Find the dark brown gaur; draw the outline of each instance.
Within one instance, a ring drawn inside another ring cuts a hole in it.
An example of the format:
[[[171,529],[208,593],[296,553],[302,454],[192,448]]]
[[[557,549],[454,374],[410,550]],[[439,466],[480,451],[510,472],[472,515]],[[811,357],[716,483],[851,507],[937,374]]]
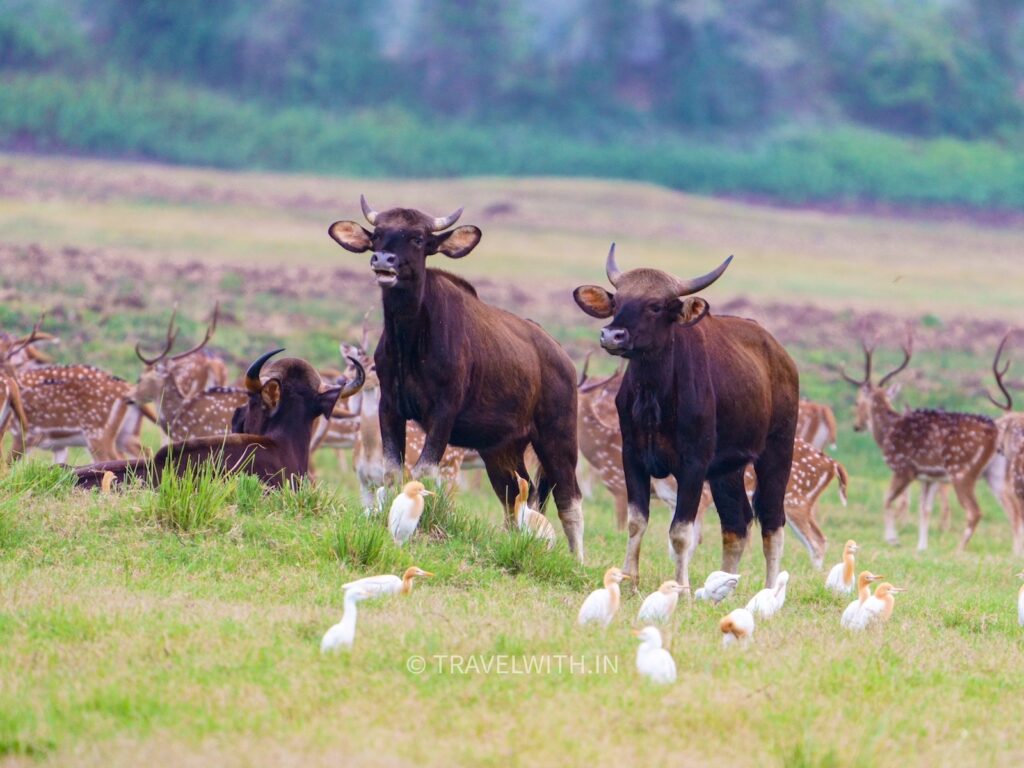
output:
[[[776,340],[754,321],[710,314],[708,302],[691,295],[715,283],[729,265],[731,257],[711,273],[686,281],[655,269],[619,270],[613,243],[606,261],[606,274],[616,294],[594,285],[577,287],[573,296],[582,310],[595,318],[613,318],[601,331],[601,344],[609,353],[627,358],[628,364],[616,400],[623,445],[623,461],[628,497],[628,543],[623,571],[638,578],[640,545],[648,524],[652,478],[675,477],[679,491],[669,536],[676,567],[676,581],[689,589],[689,564],[697,539],[695,522],[705,479],[709,482],[722,525],[723,549],[722,570],[736,574],[750,524],[756,514],[761,526],[766,565],[766,584],[773,585],[780,567],[785,525],[784,499],[791,465],[799,395],[798,375],[794,362]],[[759,481],[751,509],[744,486],[744,468],[753,461]]]
[[[242,433],[217,437],[195,438],[163,447],[149,460],[104,462],[77,469],[78,485],[98,488],[109,471],[118,482],[132,475],[150,483],[159,483],[163,472],[170,470],[181,474],[187,466],[207,461],[217,461],[229,472],[242,471],[256,476],[269,486],[282,486],[308,474],[310,441],[314,421],[319,417],[329,417],[339,397],[351,396],[362,387],[366,375],[356,360],[356,379],[321,391],[321,380],[315,369],[304,361],[292,358],[279,359],[265,369],[266,360],[284,350],[278,349],[260,356],[247,370],[245,379],[248,401],[235,416]]]
[[[902,347],[903,361],[875,384],[871,379],[874,349],[861,341],[865,361],[863,379],[854,379],[840,367],[840,375],[857,389],[854,431],[870,430],[893,474],[885,500],[885,539],[892,544],[897,543],[895,504],[914,480],[921,481],[918,550],[927,549],[929,521],[935,495],[942,483],[951,483],[968,519],[957,549],[964,550],[977,527],[981,512],[974,491],[975,483],[989,464],[996,448],[997,428],[992,419],[979,415],[918,408],[901,414],[891,404],[892,391],[886,391],[886,385],[909,365],[913,352],[912,340],[909,335]]]
[[[425,266],[427,257],[439,253],[456,260],[470,254],[483,236],[475,225],[452,228],[462,211],[434,218],[412,209],[396,208],[377,213],[361,198],[361,206],[372,232],[352,221],[335,222],[328,234],[346,250],[356,253],[372,252],[370,264],[382,293],[384,328],[373,358],[381,385],[379,409],[384,458],[391,478],[400,475],[406,452],[406,425],[411,419],[427,434],[413,473],[436,475],[447,445],[478,450],[493,488],[505,508],[508,526],[514,525],[514,500],[520,493],[515,475],[528,476],[523,453],[532,445],[539,459],[534,507],[541,510],[549,494],[553,495],[570,549],[582,559],[583,521],[579,489],[575,474],[577,451],[575,370],[571,359],[552,337],[537,325],[480,301],[473,286],[458,276]]]

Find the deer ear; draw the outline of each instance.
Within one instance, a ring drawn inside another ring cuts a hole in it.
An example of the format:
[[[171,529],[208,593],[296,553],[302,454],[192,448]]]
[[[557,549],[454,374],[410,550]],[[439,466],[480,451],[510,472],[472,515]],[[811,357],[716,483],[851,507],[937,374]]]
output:
[[[601,319],[610,317],[614,311],[614,295],[603,288],[593,285],[583,285],[574,290],[573,295],[578,306],[587,314],[593,317]]]
[[[350,252],[361,253],[369,250],[372,246],[371,240],[372,234],[354,221],[337,221],[329,227],[329,234],[337,243]]]
[[[679,317],[677,322],[684,327],[690,327],[701,321],[709,312],[710,307],[707,301],[698,297],[689,297],[680,301]]]
[[[268,411],[272,411],[278,406],[281,396],[281,389],[280,384],[277,379],[271,379],[263,385],[260,394],[263,404]]]
[[[901,383],[893,383],[887,388],[885,393],[887,398],[891,401],[895,400],[899,395],[901,391]]]
[[[427,249],[427,254],[439,253],[454,259],[462,258],[470,253],[482,239],[482,231],[476,226],[466,225],[447,232],[440,233],[432,238],[431,247]]]

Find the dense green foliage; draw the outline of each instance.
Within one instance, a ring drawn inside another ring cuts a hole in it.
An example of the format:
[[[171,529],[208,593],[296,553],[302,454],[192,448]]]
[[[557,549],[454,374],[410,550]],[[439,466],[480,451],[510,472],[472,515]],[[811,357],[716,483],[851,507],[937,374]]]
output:
[[[498,2],[368,0],[225,0],[218,2],[143,0],[0,0],[0,145],[146,157],[177,162],[377,175],[554,174],[642,179],[698,192],[760,195],[796,203],[818,200],[949,203],[1010,209],[1024,206],[1024,173],[1017,158],[1023,112],[1018,86],[1024,77],[1024,11],[1013,1],[901,3],[851,0],[704,2],[578,0]]]

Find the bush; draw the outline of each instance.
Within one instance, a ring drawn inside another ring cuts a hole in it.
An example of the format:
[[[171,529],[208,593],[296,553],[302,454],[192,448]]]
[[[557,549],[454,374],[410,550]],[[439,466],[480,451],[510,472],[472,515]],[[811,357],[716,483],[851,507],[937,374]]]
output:
[[[159,484],[149,496],[148,511],[151,518],[162,525],[178,532],[191,533],[210,529],[225,515],[228,505],[235,496],[235,478],[227,476],[219,461],[209,460],[196,464],[189,461],[180,475],[173,471],[164,471]]]
[[[0,478],[0,494],[16,497],[27,496],[63,498],[75,487],[76,479],[74,472],[63,466],[48,462],[36,460],[20,460],[13,463]]]

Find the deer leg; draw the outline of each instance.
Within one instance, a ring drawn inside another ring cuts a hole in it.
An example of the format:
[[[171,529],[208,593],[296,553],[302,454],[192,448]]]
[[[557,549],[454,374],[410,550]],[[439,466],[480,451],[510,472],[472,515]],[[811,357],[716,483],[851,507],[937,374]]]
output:
[[[940,483],[936,482],[922,481],[919,503],[919,536],[917,548],[919,552],[927,550],[930,518],[933,507],[935,496],[940,487]]]
[[[899,542],[896,526],[896,513],[895,504],[900,497],[907,489],[913,478],[912,475],[898,473],[893,475],[884,502],[884,517],[885,539],[888,544],[895,545]]]
[[[940,504],[940,530],[947,533],[951,528],[951,509],[949,497],[949,486],[945,484],[939,484],[938,493]]]
[[[960,552],[965,550],[981,518],[981,511],[975,496],[972,482],[962,480],[953,484],[959,502],[966,512],[966,525],[961,539],[956,550]]]
[[[757,486],[754,494],[753,508],[761,527],[763,548],[766,565],[765,587],[773,587],[781,567],[786,523],[785,498],[791,468],[794,445],[793,434],[780,431],[770,434],[764,448],[754,465]]]

